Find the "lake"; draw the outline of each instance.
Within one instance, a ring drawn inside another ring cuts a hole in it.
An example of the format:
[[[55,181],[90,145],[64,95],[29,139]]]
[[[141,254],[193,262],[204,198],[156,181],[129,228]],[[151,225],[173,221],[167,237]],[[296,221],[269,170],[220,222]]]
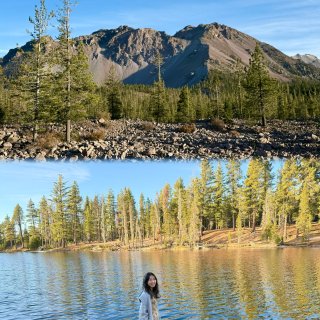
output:
[[[320,248],[250,249],[231,249],[156,251],[103,252],[7,253],[0,254],[0,319],[12,320],[25,319],[137,319],[139,304],[138,298],[144,273],[150,270],[158,276],[161,296],[159,308],[162,319],[320,319]]]

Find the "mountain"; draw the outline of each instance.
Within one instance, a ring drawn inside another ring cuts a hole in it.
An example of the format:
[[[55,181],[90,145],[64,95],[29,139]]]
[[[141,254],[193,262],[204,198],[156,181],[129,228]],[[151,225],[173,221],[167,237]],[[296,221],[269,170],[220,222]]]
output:
[[[301,54],[296,54],[296,55],[292,57],[295,59],[299,59],[305,63],[308,64],[310,64],[318,68],[320,68],[320,59],[315,56],[316,55],[309,54],[299,55]]]
[[[188,26],[179,31],[173,36],[168,35],[164,32],[157,31],[149,28],[135,29],[125,26],[109,30],[99,30],[91,34],[74,38],[76,47],[82,42],[89,61],[90,70],[93,74],[95,82],[99,84],[103,83],[113,67],[118,76],[124,83],[133,84],[139,83],[146,84],[152,84],[157,76],[157,70],[155,64],[155,56],[159,50],[163,58],[162,74],[167,86],[172,87],[179,87],[198,83],[208,75],[209,70],[216,69],[224,71],[232,71],[238,58],[246,67],[249,63],[250,54],[254,49],[256,42],[260,44],[265,56],[270,73],[275,78],[285,81],[298,77],[315,78],[320,80],[320,69],[315,65],[307,63],[302,59],[297,59],[287,56],[275,48],[233,28],[216,23],[208,24],[202,24],[196,27]],[[2,65],[7,74],[13,71],[17,55],[21,54],[18,49],[13,49],[3,58]],[[31,49],[31,41],[20,49],[27,51]],[[51,39],[50,47],[54,46],[55,42]]]

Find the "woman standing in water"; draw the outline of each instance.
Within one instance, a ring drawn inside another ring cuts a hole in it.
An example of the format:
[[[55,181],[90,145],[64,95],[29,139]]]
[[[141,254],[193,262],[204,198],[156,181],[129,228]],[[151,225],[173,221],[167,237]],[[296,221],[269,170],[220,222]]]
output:
[[[158,282],[156,277],[151,271],[145,274],[143,281],[143,291],[139,297],[140,303],[139,316],[139,320],[160,320],[158,309],[157,300],[159,297],[160,299]]]

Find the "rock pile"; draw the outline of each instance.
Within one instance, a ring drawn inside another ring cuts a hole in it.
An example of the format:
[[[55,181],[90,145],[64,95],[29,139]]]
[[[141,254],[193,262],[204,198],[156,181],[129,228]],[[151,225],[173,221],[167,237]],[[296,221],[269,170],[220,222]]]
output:
[[[193,126],[187,127],[180,124],[159,124],[141,121],[126,120],[110,121],[102,121],[98,122],[89,122],[73,125],[72,130],[72,139],[70,143],[63,142],[64,132],[64,126],[52,125],[44,133],[40,133],[37,142],[32,142],[31,128],[23,127],[16,128],[7,126],[0,128],[0,160],[10,159],[25,160],[29,159],[41,161],[50,160],[64,160],[75,161],[79,160],[134,159],[142,160],[153,159],[204,159],[225,158],[242,159],[256,156],[269,158],[278,157],[320,157],[320,125],[314,122],[288,122],[276,121],[270,122],[266,128],[257,125],[249,126],[240,121],[236,121],[220,128],[215,128],[208,122],[198,122]]]

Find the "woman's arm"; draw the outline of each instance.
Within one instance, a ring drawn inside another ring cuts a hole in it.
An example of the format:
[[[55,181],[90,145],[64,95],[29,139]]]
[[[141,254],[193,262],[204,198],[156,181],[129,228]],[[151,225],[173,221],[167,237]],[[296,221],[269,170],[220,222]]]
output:
[[[151,311],[149,308],[150,296],[147,294],[149,293],[143,292],[139,298],[140,302],[139,316],[139,320],[148,320],[152,319],[152,315],[150,315]]]

